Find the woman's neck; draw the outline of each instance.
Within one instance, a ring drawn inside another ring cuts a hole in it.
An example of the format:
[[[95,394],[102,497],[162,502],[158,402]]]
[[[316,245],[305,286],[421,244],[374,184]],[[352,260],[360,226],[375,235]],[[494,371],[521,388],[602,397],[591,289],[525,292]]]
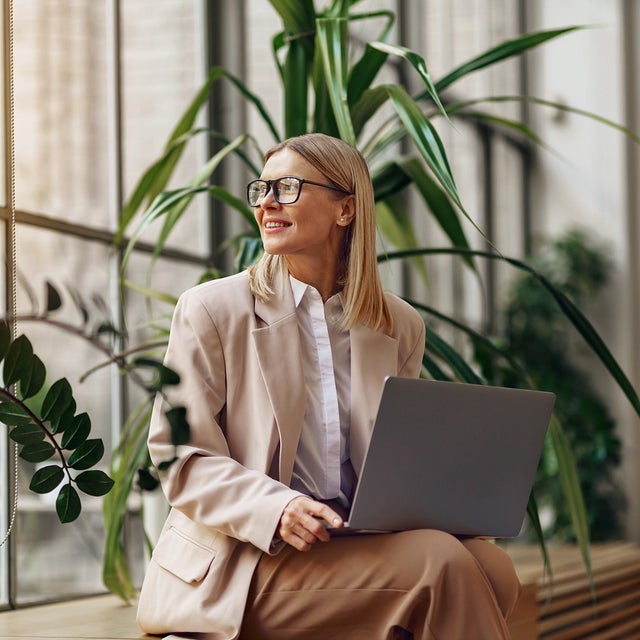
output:
[[[331,260],[323,260],[323,262],[294,259],[287,255],[286,262],[290,274],[298,280],[315,288],[320,294],[323,301],[327,300],[342,288],[338,283],[337,272],[337,267],[331,266],[330,268]]]

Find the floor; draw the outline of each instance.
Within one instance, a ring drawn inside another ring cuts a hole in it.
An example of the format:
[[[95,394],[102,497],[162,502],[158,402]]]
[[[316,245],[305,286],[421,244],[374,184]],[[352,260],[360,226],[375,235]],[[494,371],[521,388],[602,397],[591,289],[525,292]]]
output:
[[[136,606],[125,606],[116,596],[106,595],[56,604],[34,607],[0,613],[0,640],[138,640],[144,638],[151,640],[152,636],[147,636],[140,631],[135,621]]]

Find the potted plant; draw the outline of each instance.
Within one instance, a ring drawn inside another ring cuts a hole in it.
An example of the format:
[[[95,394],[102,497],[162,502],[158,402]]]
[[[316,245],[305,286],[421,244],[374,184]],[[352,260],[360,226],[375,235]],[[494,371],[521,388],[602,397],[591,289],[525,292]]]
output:
[[[574,31],[577,27],[527,34],[501,44],[458,66],[434,82],[422,55],[388,41],[395,16],[389,11],[358,13],[355,0],[335,0],[320,12],[311,1],[270,0],[284,28],[272,38],[285,107],[283,127],[277,126],[263,102],[238,78],[221,68],[214,68],[168,138],[163,152],[138,181],[123,211],[117,245],[126,245],[121,285],[125,286],[127,262],[138,239],[150,224],[161,224],[153,259],[161,253],[176,223],[187,213],[195,194],[206,193],[246,220],[246,231],[226,242],[236,249],[238,270],[250,264],[261,251],[259,235],[251,212],[242,200],[222,186],[210,183],[216,168],[232,154],[241,159],[250,177],[260,172],[261,152],[251,134],[242,132],[232,141],[225,132],[209,132],[195,126],[197,115],[209,99],[211,87],[217,82],[229,82],[243,95],[248,107],[257,110],[275,141],[311,130],[341,137],[362,150],[370,164],[381,228],[399,249],[379,256],[379,261],[403,260],[423,278],[421,257],[428,255],[456,255],[479,278],[478,260],[499,260],[531,275],[544,292],[552,298],[614,378],[639,415],[640,403],[636,392],[594,328],[569,298],[543,275],[521,260],[506,257],[495,247],[489,251],[473,251],[462,227],[464,217],[483,235],[462,200],[434,120],[473,119],[492,127],[495,117],[481,111],[482,101],[459,103],[444,100],[445,91],[463,77]],[[115,484],[106,497],[104,511],[108,535],[103,578],[108,588],[127,600],[135,593],[120,538],[127,499],[137,481],[144,490],[157,486],[157,479],[150,468],[146,448],[146,431],[152,394],[175,381],[174,373],[163,370],[158,352],[167,336],[164,331],[153,345],[130,345],[124,353],[111,352],[107,358],[132,376],[142,367],[155,371],[159,378],[146,386],[149,402],[139,408],[124,425],[123,441],[112,461],[111,476]],[[434,318],[482,345],[509,370],[519,386],[532,385],[515,352],[502,348],[476,330],[418,300],[410,300],[425,318],[428,336],[423,364],[426,376],[477,383],[487,382],[468,360],[434,329]],[[548,440],[559,462],[559,479],[570,509],[573,528],[588,567],[588,535],[585,512],[573,456],[560,422],[553,418]],[[188,142],[201,134],[214,135],[222,144],[187,186],[166,190],[174,170]],[[431,215],[451,243],[446,247],[422,246],[402,198],[408,188],[413,188],[425,204],[426,215]],[[389,58],[404,59],[424,85],[423,91],[413,96],[401,83],[377,83],[378,74]],[[378,39],[367,43],[361,53],[350,60],[350,28],[354,23],[375,18],[384,22]],[[187,408],[177,408],[173,416],[176,442],[188,436]],[[544,553],[544,542],[533,493],[527,511]],[[521,123],[502,118],[500,124],[539,144],[538,138]],[[412,150],[400,156],[388,152],[401,140]],[[137,284],[137,290],[152,298],[166,296]],[[385,113],[383,126],[367,127],[378,114]],[[211,271],[203,277],[215,277],[222,274]],[[625,130],[637,142],[638,136]]]

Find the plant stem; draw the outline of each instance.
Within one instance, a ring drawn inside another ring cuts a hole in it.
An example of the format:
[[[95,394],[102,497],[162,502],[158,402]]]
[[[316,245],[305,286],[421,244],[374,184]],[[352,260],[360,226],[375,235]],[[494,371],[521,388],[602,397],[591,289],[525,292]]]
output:
[[[44,433],[51,443],[59,457],[62,463],[63,470],[68,477],[70,483],[73,481],[63,450],[58,443],[54,436],[39,417],[21,400],[4,388],[0,387],[0,396],[19,406]]]

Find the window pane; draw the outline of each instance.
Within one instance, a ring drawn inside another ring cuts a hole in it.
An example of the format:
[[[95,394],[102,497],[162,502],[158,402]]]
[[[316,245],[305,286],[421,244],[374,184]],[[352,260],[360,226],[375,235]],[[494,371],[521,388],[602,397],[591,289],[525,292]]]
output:
[[[150,302],[139,293],[128,291],[126,299],[126,320],[131,339],[130,347],[152,342],[160,342],[156,348],[149,351],[149,355],[161,360],[164,356],[167,335],[174,306],[170,303],[154,301]],[[149,275],[150,256],[143,254],[133,254],[129,276],[137,283],[146,283],[155,290],[176,297],[183,291],[197,283],[203,271],[200,267],[163,259],[157,260]],[[155,542],[168,512],[166,500],[159,489],[151,493],[144,492],[144,523],[145,531],[150,540]],[[141,584],[147,557],[146,550],[140,542],[143,538],[140,534],[141,524],[136,510],[135,517],[131,519],[131,535],[128,541],[128,547],[131,573],[135,584]],[[145,398],[141,390],[129,381],[127,388],[127,411],[130,415]],[[137,492],[129,502],[136,509],[140,504],[141,496]]]
[[[138,0],[134,2],[123,2],[121,6],[122,46],[122,78],[124,191],[127,198],[148,166],[159,157],[171,132],[203,83],[203,33],[199,3],[180,0]],[[194,200],[187,214],[172,232],[169,244],[204,256],[207,249],[206,216],[207,203],[205,198],[199,197]],[[192,180],[203,163],[206,138],[201,134],[186,145],[185,151],[168,188],[184,187]],[[154,241],[162,224],[157,223],[142,237],[148,241]],[[199,127],[203,124],[203,112]]]
[[[16,146],[16,201],[18,208],[100,227],[108,227],[108,171],[106,55],[105,29],[106,19],[104,2],[81,0],[22,0],[14,2],[15,24],[15,124]]]
[[[8,151],[5,142],[5,125],[0,126],[0,145],[3,151],[0,155],[0,206],[6,206],[5,174]],[[0,86],[4,87],[5,82],[4,71],[4,46],[0,52]],[[0,28],[5,40],[8,40],[8,36],[5,33],[4,12],[0,12]],[[5,108],[4,99],[0,99],[0,123],[5,123]]]
[[[4,537],[8,529],[10,518],[10,511],[13,506],[13,495],[10,497],[10,488],[8,479],[12,477],[10,469],[12,469],[14,452],[7,435],[7,430],[5,425],[0,424],[0,479],[0,506],[0,540]],[[0,549],[0,609],[9,605],[9,594],[10,556],[9,551],[10,543],[8,539]],[[5,281],[6,273],[4,250],[5,246],[6,223],[0,221],[0,304],[3,310],[3,316],[6,303]]]
[[[10,509],[13,505],[13,496],[10,503],[9,484],[5,479],[10,479],[10,457],[13,453],[12,447],[9,446],[6,427],[0,424],[0,476],[2,480],[0,484],[0,523],[0,540],[4,537],[9,525]],[[0,549],[0,609],[8,605],[9,601],[9,540]],[[4,311],[5,305],[5,293],[4,289],[5,271],[4,250],[0,254],[0,303]],[[4,248],[6,223],[0,223],[0,247]]]
[[[101,510],[102,500],[82,494],[82,515],[76,522],[61,525],[54,510],[57,491],[39,496],[27,489],[35,467],[21,459],[19,466],[20,478],[20,496],[16,551],[18,586],[17,601],[21,603],[101,590],[101,568],[104,533]],[[108,296],[110,283],[109,272],[110,251],[108,247],[31,227],[19,226],[17,230],[17,249],[22,279],[18,294],[19,313],[28,313],[33,305],[25,291],[30,288],[42,309],[45,280],[52,281],[62,294],[64,306],[51,317],[81,329],[86,327],[81,309],[68,292],[70,287],[76,290],[91,312],[90,326],[104,316],[94,310],[92,299],[93,294]],[[105,355],[85,340],[47,324],[21,321],[17,333],[25,333],[31,341],[35,352],[46,364],[48,385],[65,376],[71,384],[78,405],[77,414],[86,410],[92,421],[92,437],[103,438],[106,451],[99,467],[106,471],[112,450],[111,434],[112,370],[104,366],[81,383],[80,378],[86,372],[105,361]]]

